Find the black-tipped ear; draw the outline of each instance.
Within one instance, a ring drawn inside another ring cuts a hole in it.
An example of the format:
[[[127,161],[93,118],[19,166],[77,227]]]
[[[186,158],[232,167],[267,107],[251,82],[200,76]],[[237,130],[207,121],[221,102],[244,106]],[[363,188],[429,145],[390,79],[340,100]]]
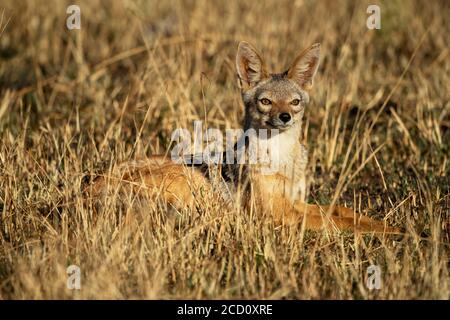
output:
[[[263,61],[257,51],[247,42],[241,41],[239,44],[236,59],[236,66],[238,75],[241,82],[242,89],[247,90],[255,85],[267,76]]]
[[[297,82],[300,87],[307,90],[311,88],[313,84],[313,79],[317,71],[319,65],[320,49],[320,45],[318,42],[302,52],[295,60],[288,72],[288,77],[293,80]]]

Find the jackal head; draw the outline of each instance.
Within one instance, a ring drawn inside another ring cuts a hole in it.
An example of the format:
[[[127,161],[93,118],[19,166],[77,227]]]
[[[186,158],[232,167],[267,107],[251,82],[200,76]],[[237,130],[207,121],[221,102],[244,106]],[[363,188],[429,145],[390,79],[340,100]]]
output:
[[[236,62],[239,83],[241,88],[243,101],[245,106],[245,129],[251,128],[258,129],[278,129],[282,131],[289,129],[302,120],[305,106],[309,103],[308,91],[312,86],[314,77],[318,68],[320,51],[320,44],[315,44],[310,47],[299,54],[289,69],[285,72],[272,74],[268,73],[263,60],[256,50],[246,42],[240,42],[237,53]]]

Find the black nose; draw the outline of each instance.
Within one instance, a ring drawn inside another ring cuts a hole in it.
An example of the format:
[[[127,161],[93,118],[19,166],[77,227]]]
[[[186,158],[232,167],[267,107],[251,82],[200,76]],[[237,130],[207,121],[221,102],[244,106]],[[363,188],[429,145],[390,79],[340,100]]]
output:
[[[291,119],[291,115],[288,113],[282,113],[279,115],[279,119],[285,123],[289,122]]]

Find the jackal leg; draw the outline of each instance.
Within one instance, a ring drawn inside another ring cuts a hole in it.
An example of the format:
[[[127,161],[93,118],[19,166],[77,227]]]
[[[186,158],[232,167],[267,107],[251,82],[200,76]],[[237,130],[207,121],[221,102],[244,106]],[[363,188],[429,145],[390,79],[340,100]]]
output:
[[[259,201],[257,201],[263,212],[272,214],[277,223],[288,224],[294,224],[305,223],[306,228],[314,230],[329,229],[347,230],[368,233],[401,233],[401,229],[386,226],[384,222],[380,221],[355,213],[354,210],[340,206],[335,206],[331,207],[327,205],[323,206],[308,204],[303,201],[293,201],[286,196],[289,194],[290,186],[289,179],[282,175],[275,174],[262,176],[255,180],[253,185],[254,191],[254,195],[258,197]]]
[[[376,233],[399,234],[404,233],[398,228],[389,226],[382,221],[376,220],[360,214],[356,213],[353,209],[340,206],[318,205],[307,204],[302,202],[294,202],[294,210],[298,212],[302,219],[306,219],[306,228],[316,230],[326,228],[336,228],[340,230],[347,230],[365,233]]]

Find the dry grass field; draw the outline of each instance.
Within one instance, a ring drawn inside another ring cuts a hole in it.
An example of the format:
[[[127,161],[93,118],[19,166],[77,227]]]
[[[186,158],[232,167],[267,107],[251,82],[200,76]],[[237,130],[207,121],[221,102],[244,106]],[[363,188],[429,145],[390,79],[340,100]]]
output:
[[[66,29],[68,1],[46,0],[1,0],[0,13],[0,299],[422,299],[450,299],[450,19],[449,1],[310,1],[306,0],[286,1],[195,1],[85,0],[77,2],[81,9],[81,30]],[[207,122],[209,128],[240,128],[244,113],[235,73],[235,55],[239,40],[246,40],[260,50],[272,71],[282,71],[300,51],[316,41],[322,43],[322,59],[304,121],[304,141],[309,147],[310,203],[339,203],[407,230],[406,236],[356,236],[351,233],[316,232],[277,226],[260,218],[257,212],[223,209],[211,194],[198,198],[199,210],[174,212],[159,201],[147,201],[132,194],[124,197],[112,194],[96,205],[81,192],[92,176],[108,171],[122,161],[163,153],[171,149],[171,134],[177,127],[192,130],[195,119]],[[378,4],[381,9],[381,30],[369,30],[366,26],[368,4]],[[381,267],[381,289],[369,290],[366,284],[366,271],[369,264]],[[73,263],[81,268],[81,290],[68,290],[66,268]]]

